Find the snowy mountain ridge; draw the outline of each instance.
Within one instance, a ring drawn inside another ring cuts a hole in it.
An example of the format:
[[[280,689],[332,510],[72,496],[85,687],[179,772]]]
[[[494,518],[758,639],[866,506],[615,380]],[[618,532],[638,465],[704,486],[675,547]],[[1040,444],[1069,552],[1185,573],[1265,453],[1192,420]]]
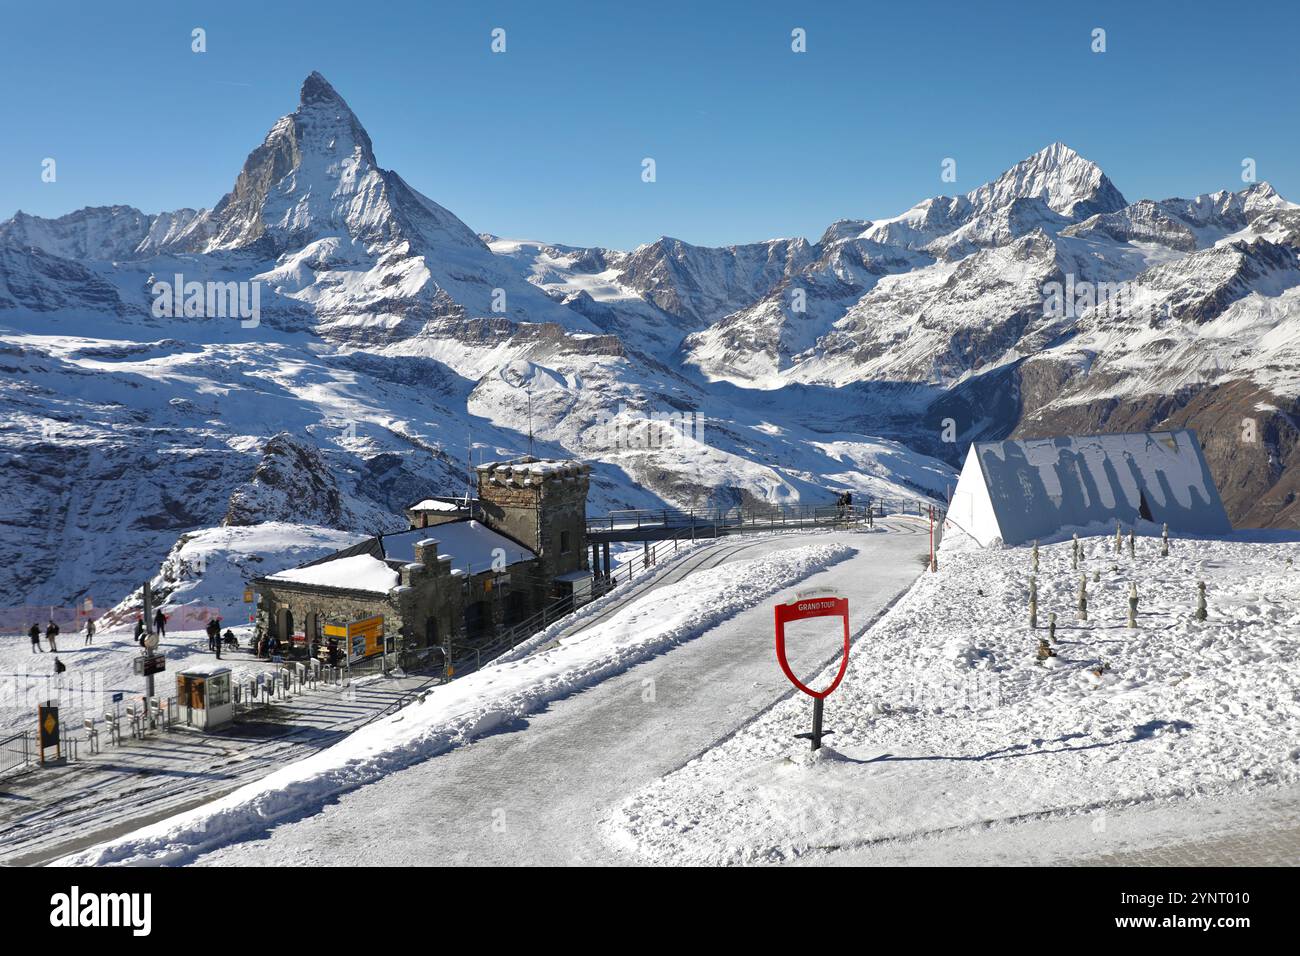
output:
[[[628,252],[503,238],[476,231],[378,164],[368,133],[337,91],[316,72],[304,81],[298,103],[249,154],[230,191],[210,208],[148,215],[128,206],[93,207],[48,220],[20,213],[0,224],[0,394],[10,423],[0,440],[12,480],[4,490],[8,532],[27,542],[31,560],[0,572],[0,586],[11,603],[67,601],[93,587],[124,594],[185,534],[220,522],[291,521],[365,533],[399,516],[405,498],[461,489],[470,458],[534,451],[595,461],[592,508],[826,500],[834,491],[943,497],[968,440],[1064,430],[1198,426],[1234,519],[1296,524],[1297,309],[1300,209],[1263,183],[1186,199],[1128,202],[1095,164],[1056,142],[960,197],[934,197],[891,219],[839,219],[814,242],[795,237],[712,249],[665,237]],[[261,324],[249,330],[222,318],[156,318],[150,311],[154,282],[177,275],[200,281],[261,283]],[[1125,284],[1128,310],[1045,315],[1044,286],[1063,281]],[[660,413],[699,417],[702,428],[664,448],[649,440],[610,445],[609,435],[646,435],[647,420]],[[1262,442],[1243,450],[1227,423],[1260,415]]]

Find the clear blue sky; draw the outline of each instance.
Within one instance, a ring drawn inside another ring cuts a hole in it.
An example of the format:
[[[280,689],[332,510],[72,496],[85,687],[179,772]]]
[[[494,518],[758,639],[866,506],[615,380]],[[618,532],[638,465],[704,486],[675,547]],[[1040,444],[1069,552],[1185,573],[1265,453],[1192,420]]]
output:
[[[925,196],[967,191],[1053,140],[1063,140],[1102,166],[1129,200],[1241,188],[1241,160],[1255,158],[1259,176],[1300,202],[1299,5],[1294,2],[958,3],[891,2],[613,3],[335,2],[142,0],[70,3],[5,0],[0,22],[0,219],[19,209],[52,217],[86,205],[129,204],[150,211],[214,204],[231,186],[245,157],[278,117],[293,110],[302,78],[318,68],[344,96],[372,135],[378,160],[480,231],[558,242],[628,248],[666,234],[705,245],[819,233],[835,218],[892,216]],[[489,52],[490,29],[507,29],[507,53]],[[808,53],[791,53],[790,30],[807,29]],[[194,26],[207,29],[208,53],[189,51]],[[58,182],[41,183],[41,159],[57,159]],[[1090,52],[1092,28],[1107,29],[1107,53]],[[957,159],[957,183],[939,181],[944,157]],[[658,182],[641,183],[641,159],[657,161]]]

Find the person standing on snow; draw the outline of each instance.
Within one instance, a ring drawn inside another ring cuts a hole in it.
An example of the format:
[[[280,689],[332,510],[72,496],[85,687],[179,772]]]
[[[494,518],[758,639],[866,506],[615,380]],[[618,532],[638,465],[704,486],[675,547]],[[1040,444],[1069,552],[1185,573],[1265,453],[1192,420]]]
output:
[[[40,644],[40,626],[34,622],[29,631],[29,635],[31,642],[33,653],[44,651]]]
[[[87,618],[85,630],[85,637],[84,646],[92,645],[95,632],[95,621],[91,618]]]
[[[166,634],[166,617],[159,608],[154,615],[154,630],[160,639],[165,638]]]
[[[145,631],[145,627],[143,621],[142,616],[138,616],[134,631],[134,637],[137,643],[142,644]]]
[[[59,633],[59,626],[51,619],[47,626],[45,634],[47,642],[52,652],[57,652],[56,640]]]

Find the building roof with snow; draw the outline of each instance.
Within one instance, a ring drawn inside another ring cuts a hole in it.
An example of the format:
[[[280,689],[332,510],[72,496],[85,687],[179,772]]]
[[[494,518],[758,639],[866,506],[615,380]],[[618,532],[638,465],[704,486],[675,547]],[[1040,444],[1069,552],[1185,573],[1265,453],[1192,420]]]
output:
[[[1117,520],[1128,528],[1143,520],[1168,526],[1173,533],[1221,535],[1232,529],[1194,430],[1153,433],[1129,433],[972,443],[949,508],[948,521],[986,547],[999,541],[1009,546],[1050,538],[1062,532],[1098,524],[1112,527]]]
[[[475,519],[444,523],[430,528],[417,529],[397,534],[384,535],[381,540],[386,558],[406,563],[415,561],[414,547],[417,542],[432,539],[438,542],[438,554],[450,557],[453,568],[462,569],[477,573],[491,569],[498,549],[503,556],[506,566],[536,559],[537,553]]]
[[[430,540],[438,541],[438,555],[449,557],[453,569],[475,574],[491,570],[499,553],[507,566],[536,559],[536,553],[476,520],[461,520],[400,533],[378,536],[310,563],[266,576],[271,581],[385,594],[400,583],[401,565],[416,562],[415,545]]]
[[[428,498],[407,507],[407,511],[454,512],[463,510],[468,511],[470,507],[470,499]]]

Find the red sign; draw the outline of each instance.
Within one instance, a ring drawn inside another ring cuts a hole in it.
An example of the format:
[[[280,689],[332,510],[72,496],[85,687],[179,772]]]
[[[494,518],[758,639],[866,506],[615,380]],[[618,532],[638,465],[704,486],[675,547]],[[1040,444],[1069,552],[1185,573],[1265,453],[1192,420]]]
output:
[[[813,698],[824,699],[835,690],[844,676],[848,665],[850,642],[849,631],[848,600],[830,595],[799,598],[789,603],[775,605],[775,616],[776,652],[781,668],[789,680],[800,690]],[[784,629],[787,622],[819,617],[836,617],[843,618],[843,653],[839,669],[830,686],[820,691],[810,689],[795,676],[787,660]]]

